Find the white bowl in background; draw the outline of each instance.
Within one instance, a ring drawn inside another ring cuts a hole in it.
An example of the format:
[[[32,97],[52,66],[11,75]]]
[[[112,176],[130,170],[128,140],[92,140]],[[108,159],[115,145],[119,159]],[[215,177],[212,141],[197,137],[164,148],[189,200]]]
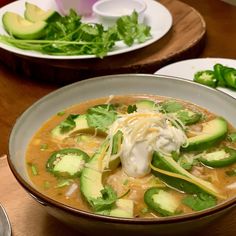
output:
[[[78,14],[82,16],[86,16],[91,15],[93,11],[92,12],[92,8],[93,4],[98,0],[55,0],[56,3],[59,10],[62,15],[68,15],[71,9],[75,10]]]
[[[147,7],[145,1],[141,0],[100,0],[95,3],[92,8],[95,15],[98,17],[102,24],[108,27],[114,25],[117,19],[122,16],[127,15],[131,15],[134,10],[138,13],[139,17],[138,16],[139,23],[142,23],[144,19],[144,13]]]

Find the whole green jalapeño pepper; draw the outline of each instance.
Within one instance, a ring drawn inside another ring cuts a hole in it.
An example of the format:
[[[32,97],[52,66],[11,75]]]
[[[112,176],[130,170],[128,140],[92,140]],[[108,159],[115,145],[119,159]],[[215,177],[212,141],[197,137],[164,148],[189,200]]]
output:
[[[196,73],[195,73],[194,77],[194,81],[201,84],[215,88],[217,85],[217,80],[215,76],[214,71],[209,70],[205,70],[203,71],[199,71]]]
[[[208,153],[202,155],[199,159],[203,164],[214,168],[218,168],[228,166],[234,163],[236,163],[236,150],[228,147],[224,147],[216,151]]]

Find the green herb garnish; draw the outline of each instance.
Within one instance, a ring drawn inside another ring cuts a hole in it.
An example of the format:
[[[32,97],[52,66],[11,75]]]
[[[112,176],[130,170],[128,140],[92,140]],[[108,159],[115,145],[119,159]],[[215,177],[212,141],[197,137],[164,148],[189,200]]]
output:
[[[197,195],[190,195],[182,199],[182,203],[194,210],[196,211],[200,211],[214,206],[217,204],[217,201],[215,197],[206,193],[200,193]]]
[[[164,102],[161,105],[161,111],[168,113],[171,113],[176,112],[183,109],[184,108],[183,105],[173,100],[168,100]]]
[[[61,133],[65,133],[68,132],[76,127],[76,124],[74,120],[75,120],[79,115],[70,114],[65,120],[60,123],[60,131]]]
[[[66,186],[69,186],[71,184],[71,180],[67,179],[59,179],[58,181],[58,185],[57,183],[56,188],[62,188]]]
[[[57,113],[58,116],[62,116],[65,115],[66,112],[65,111],[61,111]]]
[[[31,169],[32,174],[35,176],[39,175],[38,174],[38,169],[36,165],[37,164],[29,163],[28,164]]]
[[[232,142],[236,142],[236,132],[235,132],[228,134],[227,139]]]
[[[45,143],[40,145],[40,150],[43,151],[47,150],[48,148],[48,144]]]
[[[102,211],[106,210],[111,209],[113,205],[116,201],[118,199],[117,196],[116,192],[109,186],[105,186],[105,187],[101,192],[102,196],[97,198],[92,198],[90,201],[94,210],[97,211]]]
[[[102,104],[102,105],[95,106],[88,109],[87,114],[87,120],[89,127],[92,127],[100,129],[98,130],[106,131],[109,126],[116,120],[117,116],[114,106],[110,105],[106,105]]]
[[[225,172],[227,176],[231,177],[236,176],[236,169],[232,169],[234,170],[229,170]]]
[[[137,111],[137,107],[134,103],[134,105],[129,105],[127,109],[127,113],[129,114]]]

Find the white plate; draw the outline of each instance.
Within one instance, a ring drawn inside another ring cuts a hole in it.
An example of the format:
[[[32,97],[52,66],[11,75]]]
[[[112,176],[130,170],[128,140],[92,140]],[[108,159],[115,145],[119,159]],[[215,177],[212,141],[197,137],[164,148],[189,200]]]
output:
[[[108,56],[120,54],[136,50],[142,48],[151,44],[155,42],[165,35],[168,32],[172,25],[172,17],[169,11],[161,4],[153,0],[145,0],[147,7],[144,18],[144,23],[151,26],[151,30],[152,38],[145,42],[141,44],[135,44],[130,47],[126,46],[124,43],[118,42],[116,44],[112,51],[108,53]],[[49,9],[53,9],[58,10],[57,5],[56,7],[55,1],[51,0],[45,0],[41,1],[35,0],[20,0],[9,4],[5,6],[0,9],[0,20],[3,14],[7,11],[15,12],[23,15],[25,7],[25,3],[26,1],[34,4],[45,10]],[[55,56],[43,54],[37,52],[24,50],[20,49],[1,43],[0,42],[0,47],[9,51],[19,54],[32,57],[52,59],[78,59],[95,58],[95,55],[89,55],[67,56]],[[88,18],[84,18],[83,21],[90,22],[98,22],[98,20],[95,16]],[[7,34],[3,27],[1,20],[0,21],[0,34]]]
[[[194,76],[194,75],[197,71],[204,70],[208,70],[206,69],[212,70],[214,65],[217,63],[223,64],[222,65],[236,68],[236,60],[232,59],[218,58],[200,58],[198,59],[194,59],[186,60],[174,63],[166,66],[162,68],[155,72],[155,74],[159,74],[163,75],[174,76],[179,77],[190,80],[193,80]],[[219,87],[217,89],[226,93],[236,98],[236,91],[227,88],[223,88]]]

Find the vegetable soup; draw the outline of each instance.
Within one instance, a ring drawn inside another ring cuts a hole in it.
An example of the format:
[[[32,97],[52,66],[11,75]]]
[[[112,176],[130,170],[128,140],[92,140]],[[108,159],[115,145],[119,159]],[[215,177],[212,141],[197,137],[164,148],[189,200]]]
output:
[[[119,217],[157,218],[194,212],[213,207],[227,199],[236,195],[236,130],[222,117],[218,116],[203,108],[191,103],[173,98],[150,95],[127,95],[123,96],[113,96],[91,100],[60,111],[44,124],[31,140],[27,149],[26,162],[28,173],[33,183],[39,191],[57,201],[77,209],[93,212],[97,214]]]

